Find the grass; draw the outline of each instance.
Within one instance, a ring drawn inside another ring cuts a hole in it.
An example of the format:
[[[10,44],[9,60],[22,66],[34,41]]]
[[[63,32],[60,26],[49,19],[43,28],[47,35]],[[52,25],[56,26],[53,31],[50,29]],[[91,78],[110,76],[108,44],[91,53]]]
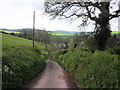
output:
[[[3,41],[2,39],[2,41],[3,45],[16,46],[32,46],[32,41],[30,40],[18,37],[12,35],[2,34]],[[35,45],[38,46],[40,44],[37,42],[35,42]]]
[[[43,68],[45,63],[45,55],[43,53],[44,48],[43,47],[45,46],[38,46],[40,44],[37,42],[35,42],[35,44],[36,47],[33,48],[32,45],[32,41],[27,39],[22,38],[10,35],[4,34],[2,34],[2,87],[5,88],[18,88],[22,87],[25,84],[39,72],[42,71]]]
[[[20,32],[7,30],[0,30],[0,32],[12,33],[20,33]]]
[[[64,37],[71,37],[75,35],[72,33],[65,33],[59,32],[55,32],[51,34],[54,35]]]
[[[31,47],[33,42],[32,40],[27,39],[18,37],[11,35],[6,34],[2,34],[2,40],[3,38],[2,43],[3,46],[9,45],[7,46],[14,46],[27,47]],[[43,50],[45,50],[45,46],[41,43],[35,41],[35,46],[36,46],[40,49],[44,51],[42,52],[46,52]]]
[[[74,36],[74,33],[70,33],[58,32],[53,32],[52,35],[54,35],[64,37],[70,37]],[[120,32],[113,32],[110,34],[120,34]]]
[[[113,32],[110,34],[120,34],[120,32]]]

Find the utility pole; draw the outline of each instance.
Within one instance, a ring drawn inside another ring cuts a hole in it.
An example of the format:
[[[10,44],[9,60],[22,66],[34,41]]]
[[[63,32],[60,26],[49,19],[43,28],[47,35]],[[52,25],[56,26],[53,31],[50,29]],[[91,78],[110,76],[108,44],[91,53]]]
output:
[[[35,10],[33,13],[33,48],[35,45],[34,46],[35,37]]]
[[[118,32],[120,32],[120,17],[118,17]],[[118,3],[118,7],[120,10],[120,0]],[[119,13],[119,15],[120,15],[120,14]]]

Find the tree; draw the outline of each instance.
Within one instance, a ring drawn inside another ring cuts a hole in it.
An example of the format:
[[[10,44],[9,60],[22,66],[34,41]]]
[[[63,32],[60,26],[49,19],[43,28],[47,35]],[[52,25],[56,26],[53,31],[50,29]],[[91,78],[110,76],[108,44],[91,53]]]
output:
[[[28,28],[24,28],[19,31],[22,33],[19,33],[20,36],[28,39],[32,39],[32,30]]]
[[[114,18],[116,18],[120,16],[120,9],[116,10],[112,12],[110,12],[110,8],[115,7],[115,3],[118,3],[116,2],[112,3],[112,0],[109,0],[109,2],[101,2],[104,0],[81,0],[82,2],[77,2],[77,0],[69,0],[71,1],[69,2],[65,0],[61,0],[61,2],[59,2],[56,0],[46,0],[44,4],[45,6],[45,13],[46,13],[53,17],[53,19],[57,17],[64,18],[69,18],[76,19],[81,18],[82,22],[80,25],[83,26],[89,25],[88,24],[89,21],[93,21],[95,25],[94,33],[95,39],[97,43],[98,47],[99,50],[103,50],[105,49],[105,45],[108,39],[110,38],[111,34],[110,26],[109,21]],[[81,1],[79,0],[78,0],[79,1]]]
[[[48,50],[48,48],[47,44],[50,44],[51,43],[51,39],[52,35],[47,31],[45,30],[40,30],[36,32],[37,36],[36,35],[37,40],[38,40],[43,43],[45,44],[46,50]]]

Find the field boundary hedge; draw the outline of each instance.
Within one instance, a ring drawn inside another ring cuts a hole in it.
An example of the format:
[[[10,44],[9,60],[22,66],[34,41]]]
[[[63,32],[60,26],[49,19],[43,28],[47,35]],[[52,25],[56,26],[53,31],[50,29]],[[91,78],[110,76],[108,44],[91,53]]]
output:
[[[59,55],[59,51],[51,54],[51,59],[58,62],[59,63],[65,68],[65,70],[69,71],[70,73],[74,73],[74,77],[79,84],[84,88],[118,88],[118,84],[120,79],[118,73],[120,69],[120,65],[118,63],[118,55],[108,53],[110,52],[108,51],[98,51],[98,50],[93,53],[92,53],[89,51],[83,51],[79,49],[72,49],[74,50],[70,50],[65,54],[61,55],[60,53]]]
[[[25,48],[27,47],[23,47],[9,46],[3,46],[2,61],[3,65],[2,63],[2,87],[5,88],[19,88],[23,86],[25,84],[39,72],[42,71],[43,68],[45,64],[45,57],[41,52],[39,48],[35,47],[36,48],[29,47]]]

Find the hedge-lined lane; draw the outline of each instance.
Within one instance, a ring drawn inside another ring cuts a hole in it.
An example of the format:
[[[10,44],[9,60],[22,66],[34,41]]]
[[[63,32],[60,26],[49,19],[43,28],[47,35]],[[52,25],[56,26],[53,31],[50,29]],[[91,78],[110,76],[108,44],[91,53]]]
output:
[[[72,73],[74,73],[74,77],[79,84],[84,88],[118,88],[118,80],[120,80],[118,73],[119,69],[120,69],[120,65],[118,63],[118,55],[115,55],[111,54],[107,51],[96,51],[93,53],[87,51],[83,51],[79,49],[72,49],[74,50],[70,50],[65,54],[61,54],[62,51],[60,51],[52,53],[51,58],[51,59],[56,61],[60,63],[66,70]],[[63,50],[64,53],[67,50]]]

